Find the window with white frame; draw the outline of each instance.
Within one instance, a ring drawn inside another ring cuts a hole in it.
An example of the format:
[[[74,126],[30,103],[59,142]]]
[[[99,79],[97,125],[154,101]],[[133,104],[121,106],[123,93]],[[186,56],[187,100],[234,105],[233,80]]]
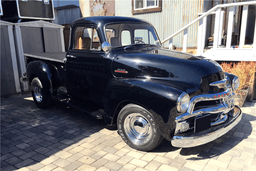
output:
[[[132,7],[133,11],[133,14],[147,13],[150,12],[158,12],[162,11],[162,0],[134,0],[132,1],[133,9]]]
[[[159,0],[135,0],[134,9],[136,10],[145,9],[158,7],[159,3]]]

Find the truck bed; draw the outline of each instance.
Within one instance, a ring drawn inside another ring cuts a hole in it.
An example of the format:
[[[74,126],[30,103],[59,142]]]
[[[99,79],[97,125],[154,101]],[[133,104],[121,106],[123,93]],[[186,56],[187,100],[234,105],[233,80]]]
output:
[[[51,53],[29,53],[31,54],[24,53],[24,56],[27,57],[37,58],[38,59],[51,61],[63,63],[65,62],[63,61],[66,56],[66,52],[53,52]]]

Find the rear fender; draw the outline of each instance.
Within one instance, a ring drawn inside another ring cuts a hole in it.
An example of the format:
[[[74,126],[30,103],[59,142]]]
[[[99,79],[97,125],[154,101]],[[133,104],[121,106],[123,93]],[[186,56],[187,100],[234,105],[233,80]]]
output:
[[[42,83],[43,87],[43,90],[47,91],[51,91],[51,93],[53,89],[52,82],[52,73],[49,66],[45,62],[39,61],[32,61],[34,62],[30,62],[27,66],[27,76],[29,84],[30,84],[33,79],[33,78],[38,77]]]

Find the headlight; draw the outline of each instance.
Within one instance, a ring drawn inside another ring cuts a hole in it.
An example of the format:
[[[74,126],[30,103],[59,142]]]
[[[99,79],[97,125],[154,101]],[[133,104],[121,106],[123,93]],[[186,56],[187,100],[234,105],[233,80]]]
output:
[[[177,108],[178,112],[182,112],[182,113],[186,112],[189,106],[190,98],[188,94],[187,93],[183,93],[179,96],[178,101]]]
[[[232,86],[233,90],[237,90],[240,84],[239,79],[238,77],[234,77],[234,79],[232,81]]]

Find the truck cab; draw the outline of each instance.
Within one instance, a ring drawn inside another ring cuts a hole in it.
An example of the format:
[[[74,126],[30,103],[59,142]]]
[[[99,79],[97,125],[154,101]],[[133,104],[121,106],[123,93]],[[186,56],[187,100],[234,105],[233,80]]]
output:
[[[53,99],[78,108],[98,118],[102,118],[110,126],[116,125],[120,135],[127,144],[133,148],[144,151],[150,151],[157,147],[164,138],[171,142],[173,146],[186,148],[201,145],[214,140],[228,132],[241,120],[242,114],[241,109],[234,105],[235,90],[239,87],[239,80],[237,76],[224,72],[218,63],[202,57],[180,52],[168,50],[161,47],[161,42],[154,27],[148,22],[133,18],[121,17],[91,17],[75,20],[72,25],[70,46],[66,55],[42,54],[26,54],[27,66],[26,79],[31,86],[32,94],[37,107],[48,107]]]

